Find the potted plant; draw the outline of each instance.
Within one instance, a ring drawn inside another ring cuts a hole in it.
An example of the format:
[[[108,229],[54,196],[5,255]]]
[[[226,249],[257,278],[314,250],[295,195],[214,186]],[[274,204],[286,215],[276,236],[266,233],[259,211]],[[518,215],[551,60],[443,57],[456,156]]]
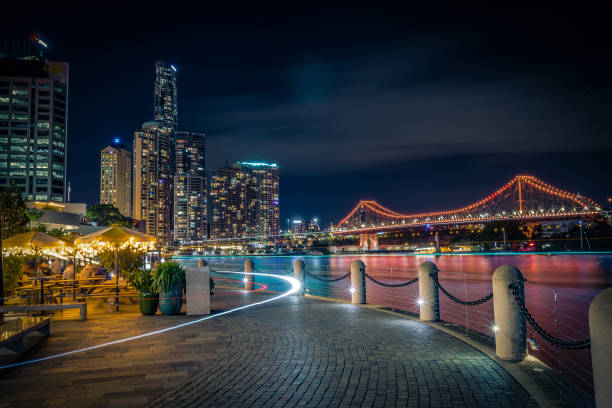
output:
[[[159,305],[160,309],[164,315],[174,315],[179,314],[182,306],[182,292],[185,285],[185,271],[178,262],[168,261],[167,262],[158,264],[155,269],[153,274],[154,286],[159,294]]]
[[[157,311],[159,299],[158,293],[154,285],[154,280],[151,271],[141,270],[135,270],[130,277],[130,282],[139,292],[139,308],[142,315],[154,315]]]

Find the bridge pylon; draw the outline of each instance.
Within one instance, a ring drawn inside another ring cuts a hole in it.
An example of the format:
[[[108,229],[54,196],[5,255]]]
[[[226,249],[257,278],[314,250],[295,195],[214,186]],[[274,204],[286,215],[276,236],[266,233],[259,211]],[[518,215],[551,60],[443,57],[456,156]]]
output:
[[[374,233],[363,233],[365,234],[360,234],[360,247],[364,250],[378,250],[378,234]]]

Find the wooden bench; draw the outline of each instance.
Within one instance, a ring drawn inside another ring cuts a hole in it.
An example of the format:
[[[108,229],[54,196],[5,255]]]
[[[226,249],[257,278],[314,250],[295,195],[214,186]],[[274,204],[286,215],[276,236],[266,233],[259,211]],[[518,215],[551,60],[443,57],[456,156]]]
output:
[[[79,309],[80,309],[80,320],[87,320],[87,305],[84,301],[83,303],[72,303],[50,304],[43,304],[21,305],[8,305],[0,306],[0,312],[33,312],[47,310]]]
[[[48,337],[50,333],[50,318],[46,317],[26,317],[6,321],[0,325],[0,348],[6,348],[17,354],[17,357],[24,352],[24,339],[28,339],[35,338],[35,342],[39,341],[44,337]],[[39,336],[31,336],[35,333],[39,334]],[[30,348],[25,346],[25,349]]]

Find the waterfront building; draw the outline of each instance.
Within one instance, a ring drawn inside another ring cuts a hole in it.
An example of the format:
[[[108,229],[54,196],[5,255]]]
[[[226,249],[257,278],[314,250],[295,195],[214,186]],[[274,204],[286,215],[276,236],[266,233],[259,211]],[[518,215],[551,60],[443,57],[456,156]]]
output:
[[[274,163],[252,162],[239,162],[220,169],[212,169],[209,174],[209,210],[210,238],[230,238],[264,236],[278,235],[280,231],[279,204],[279,178],[278,165]]]
[[[24,194],[26,200],[63,202],[67,201],[67,184],[66,179],[67,159],[68,100],[69,63],[48,61],[46,57],[46,43],[36,35],[27,40],[7,41],[0,43],[0,188],[9,186],[13,182]]]
[[[190,132],[176,132],[175,165],[176,171],[174,179],[174,240],[183,243],[201,240],[207,237],[207,204],[205,164],[205,134]]]
[[[294,219],[291,228],[293,234],[302,234],[310,232],[319,232],[320,230],[317,219],[309,221],[295,220]]]
[[[239,166],[224,166],[226,167],[215,169],[211,169],[208,176],[209,182],[208,206],[210,239],[216,239],[246,237],[249,233],[249,222],[247,210],[248,203],[247,199],[249,187],[249,174],[241,169]]]
[[[132,161],[131,152],[126,149],[124,144],[122,144],[119,138],[115,138],[110,146],[105,147],[101,152],[100,181],[100,204],[110,204],[116,207],[120,213],[127,217],[131,217],[131,205]]]
[[[171,160],[173,147],[170,140],[171,129],[164,123],[160,121],[151,121],[143,123],[142,128],[134,132],[133,153],[133,181],[132,218],[144,222],[144,231],[149,234],[155,236],[162,245],[169,243],[171,238],[172,195],[173,167]]]
[[[274,236],[280,234],[279,193],[279,169],[277,163],[253,162],[239,162],[235,164],[248,174],[248,212],[249,236]]]

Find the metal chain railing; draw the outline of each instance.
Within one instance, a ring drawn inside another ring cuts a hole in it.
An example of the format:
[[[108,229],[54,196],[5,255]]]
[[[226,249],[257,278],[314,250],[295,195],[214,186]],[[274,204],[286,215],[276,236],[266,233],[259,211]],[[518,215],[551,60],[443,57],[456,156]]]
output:
[[[370,275],[366,273],[365,272],[365,276],[373,282],[381,286],[390,287],[401,287],[408,286],[418,281],[418,277],[406,282],[398,284],[391,284],[382,282],[377,280]]]
[[[490,300],[493,296],[493,292],[481,298],[476,300],[470,301],[463,300],[454,296],[447,291],[443,286],[441,286],[435,273],[429,276],[431,276],[435,283],[435,284],[442,292],[445,295],[451,300],[456,303],[468,306],[473,306],[482,304]]]
[[[305,269],[305,274],[317,280],[324,282],[334,282],[342,280],[350,276],[350,272],[346,273],[346,274],[341,276],[337,278],[330,279],[322,278],[313,274],[312,274],[306,270]]]
[[[526,307],[520,295],[520,291],[518,285],[514,284],[510,284],[509,287],[521,311],[521,314],[544,340],[557,347],[569,350],[577,350],[589,348],[591,344],[589,339],[574,341],[562,340],[555,337],[546,332],[535,320]]]

